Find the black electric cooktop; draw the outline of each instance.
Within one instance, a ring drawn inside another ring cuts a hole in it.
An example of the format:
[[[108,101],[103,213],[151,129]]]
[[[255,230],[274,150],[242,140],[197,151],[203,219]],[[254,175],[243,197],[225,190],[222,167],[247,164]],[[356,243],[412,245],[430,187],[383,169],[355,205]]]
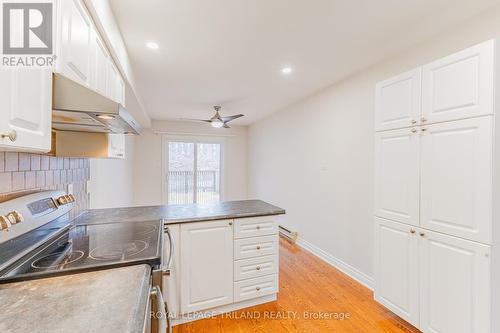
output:
[[[46,242],[11,265],[0,272],[0,283],[54,276],[94,270],[104,269],[135,264],[148,264],[153,267],[161,266],[162,246],[162,223],[158,221],[144,222],[113,223],[72,226]]]

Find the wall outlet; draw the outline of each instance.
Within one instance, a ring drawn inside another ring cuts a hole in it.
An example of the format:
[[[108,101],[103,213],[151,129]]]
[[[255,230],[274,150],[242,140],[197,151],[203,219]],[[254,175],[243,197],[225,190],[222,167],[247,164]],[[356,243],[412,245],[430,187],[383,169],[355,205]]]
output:
[[[71,182],[69,185],[68,183],[68,194],[74,194],[73,185]]]

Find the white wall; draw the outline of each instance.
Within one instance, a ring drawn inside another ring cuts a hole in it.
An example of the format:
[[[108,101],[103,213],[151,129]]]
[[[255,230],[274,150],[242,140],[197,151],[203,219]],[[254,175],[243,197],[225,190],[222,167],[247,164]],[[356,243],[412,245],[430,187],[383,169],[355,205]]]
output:
[[[388,60],[353,76],[250,126],[248,134],[249,166],[249,196],[262,199],[278,205],[286,209],[285,223],[297,228],[302,238],[366,275],[373,276],[373,177],[374,87],[376,82],[451,53],[491,38],[500,37],[500,9],[497,8]]]
[[[137,137],[133,136],[126,136],[126,143],[125,159],[90,159],[90,209],[124,207],[133,205],[133,185],[134,147]]]
[[[157,205],[163,203],[162,198],[162,136],[159,132],[177,135],[185,134],[202,136],[206,135],[213,136],[224,135],[223,187],[223,200],[231,200],[246,199],[247,195],[247,128],[235,126],[229,129],[214,129],[209,124],[203,123],[172,121],[159,121],[153,120],[152,129],[146,131],[140,136],[136,137],[134,167],[134,205]]]

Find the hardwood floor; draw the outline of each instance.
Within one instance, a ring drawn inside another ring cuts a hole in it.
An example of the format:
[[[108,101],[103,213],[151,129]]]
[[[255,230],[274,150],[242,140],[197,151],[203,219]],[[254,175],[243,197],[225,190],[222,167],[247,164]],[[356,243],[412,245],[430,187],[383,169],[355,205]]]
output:
[[[246,332],[259,333],[290,332],[310,333],[321,332],[362,333],[381,332],[394,333],[409,332],[416,333],[418,330],[374,301],[372,292],[357,282],[306,251],[284,239],[280,239],[280,289],[277,301],[237,311],[227,315],[223,315],[186,324],[174,328],[174,333],[187,333]],[[311,319],[305,318],[309,314],[321,314],[328,315],[330,319],[321,318]]]

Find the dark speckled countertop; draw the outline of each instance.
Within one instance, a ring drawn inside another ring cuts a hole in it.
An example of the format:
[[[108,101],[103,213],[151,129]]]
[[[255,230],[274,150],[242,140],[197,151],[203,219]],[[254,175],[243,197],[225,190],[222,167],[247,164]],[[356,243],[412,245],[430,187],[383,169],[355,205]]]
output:
[[[240,201],[229,201],[210,204],[165,205],[161,206],[146,206],[119,208],[88,210],[74,220],[74,224],[91,224],[95,223],[128,222],[147,221],[164,219],[165,223],[170,224],[192,222],[249,217],[274,215],[285,214],[285,210],[260,200],[242,200]]]
[[[135,333],[142,333],[149,295],[151,268],[145,264],[126,267],[34,280],[5,284],[0,284],[0,295],[2,310],[0,314],[0,333],[62,333],[66,332],[79,333],[106,332]]]

